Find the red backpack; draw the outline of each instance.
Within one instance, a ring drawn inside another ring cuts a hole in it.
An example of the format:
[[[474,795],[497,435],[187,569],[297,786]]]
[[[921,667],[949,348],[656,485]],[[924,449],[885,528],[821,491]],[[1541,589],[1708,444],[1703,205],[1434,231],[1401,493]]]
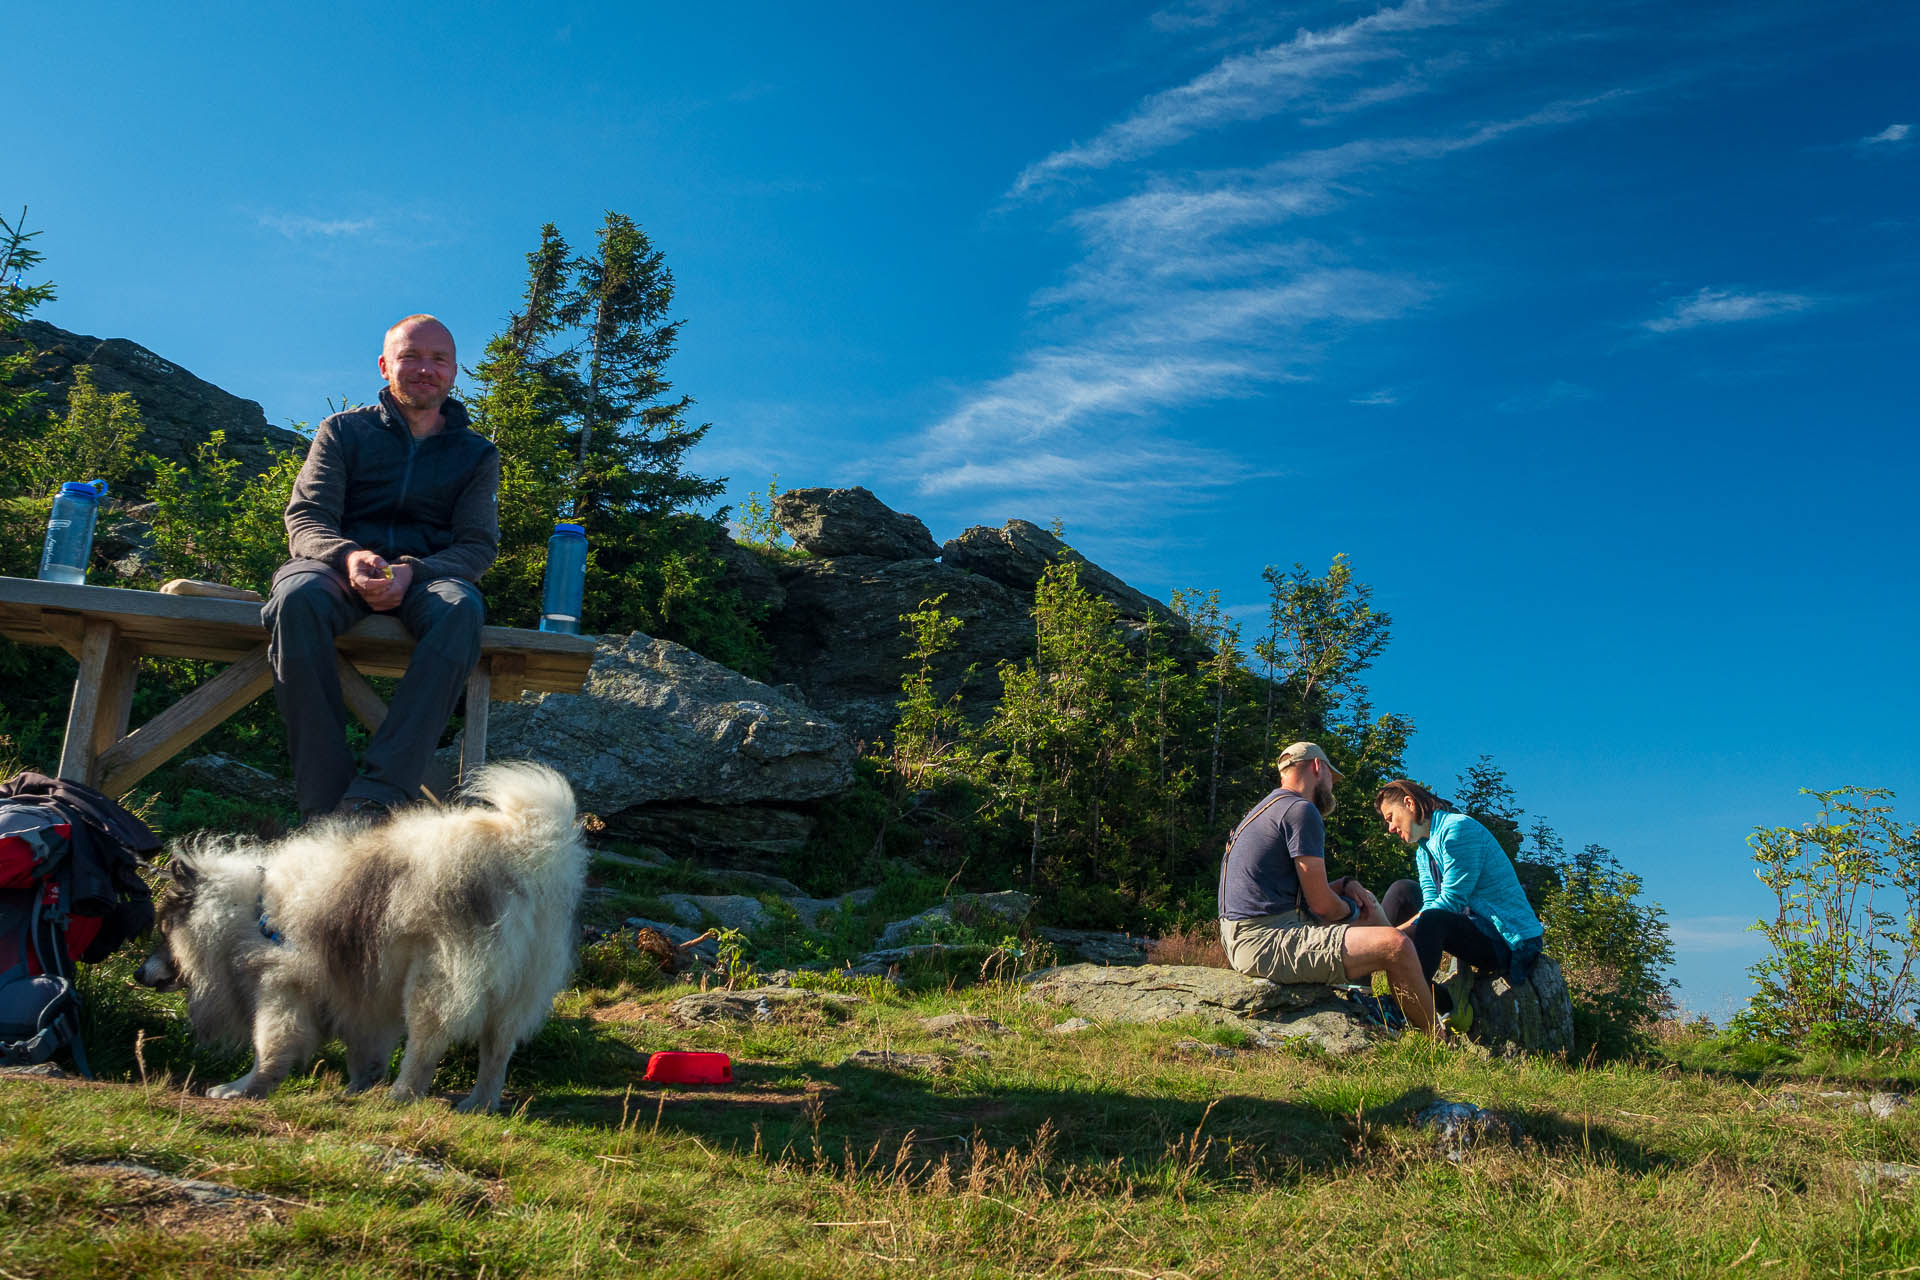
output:
[[[90,1075],[80,1034],[80,999],[75,983],[79,961],[97,962],[152,923],[151,897],[138,874],[139,858],[110,828],[98,826],[95,814],[49,796],[0,798],[0,1066],[38,1065],[65,1050],[83,1075]],[[96,793],[87,793],[89,805],[103,805],[151,841],[143,826]]]

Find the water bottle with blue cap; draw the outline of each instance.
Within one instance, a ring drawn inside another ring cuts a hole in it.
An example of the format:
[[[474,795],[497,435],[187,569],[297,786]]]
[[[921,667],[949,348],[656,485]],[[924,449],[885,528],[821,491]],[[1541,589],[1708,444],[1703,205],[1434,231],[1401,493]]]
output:
[[[587,542],[583,525],[558,521],[549,540],[542,609],[539,630],[545,632],[578,634],[582,603]]]
[[[64,482],[52,504],[40,568],[37,576],[40,580],[81,585],[85,580],[100,499],[105,496],[107,485],[102,479],[88,482]]]

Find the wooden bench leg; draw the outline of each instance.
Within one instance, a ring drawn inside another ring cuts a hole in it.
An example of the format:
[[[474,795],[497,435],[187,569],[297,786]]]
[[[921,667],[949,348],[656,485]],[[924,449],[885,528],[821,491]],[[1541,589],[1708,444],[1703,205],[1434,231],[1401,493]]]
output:
[[[336,654],[337,667],[343,696],[350,713],[371,733],[377,732],[388,713],[388,708],[368,681],[344,655]]]
[[[466,688],[465,728],[462,743],[460,779],[464,781],[469,773],[485,763],[488,716],[491,697],[493,659],[483,656],[470,673]]]
[[[101,695],[96,714],[93,750],[96,760],[127,734],[138,677],[138,660],[132,643],[122,641],[112,646],[103,677]]]
[[[97,788],[115,798],[272,687],[272,674],[264,644],[101,753],[94,766],[103,780]]]
[[[74,692],[70,709],[58,772],[61,778],[91,786],[98,784],[97,766],[103,737],[110,742],[123,732],[130,706],[134,657],[131,646],[122,640],[114,623],[104,619],[91,619],[85,625]]]

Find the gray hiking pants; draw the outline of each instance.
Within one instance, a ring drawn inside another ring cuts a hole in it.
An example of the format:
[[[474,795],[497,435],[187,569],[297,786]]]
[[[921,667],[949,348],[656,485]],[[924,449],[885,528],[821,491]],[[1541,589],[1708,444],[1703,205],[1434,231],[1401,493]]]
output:
[[[417,642],[409,666],[391,701],[386,719],[367,745],[358,777],[345,738],[347,711],[335,662],[334,639],[372,611],[341,574],[318,561],[295,559],[277,570],[261,619],[270,632],[269,657],[278,707],[286,726],[299,808],[303,816],[331,811],[345,798],[363,798],[391,806],[416,801],[429,762],[478,656],[485,608],[478,586],[463,579],[443,578],[412,582],[395,614]]]

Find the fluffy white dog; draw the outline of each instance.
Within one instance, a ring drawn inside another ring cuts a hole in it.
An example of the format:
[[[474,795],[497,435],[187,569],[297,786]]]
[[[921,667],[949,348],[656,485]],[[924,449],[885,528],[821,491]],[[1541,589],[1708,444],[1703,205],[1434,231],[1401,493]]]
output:
[[[539,764],[504,762],[479,770],[458,805],[405,809],[375,826],[346,820],[317,823],[268,845],[233,837],[197,837],[173,851],[172,884],[158,902],[157,945],[136,976],[157,990],[185,989],[195,1034],[216,1041],[252,1043],[256,1060],[247,1075],[207,1091],[214,1098],[263,1097],[313,1056],[323,1039],[335,1035],[346,1044],[352,1093],[379,1085],[403,1035],[407,1049],[390,1097],[407,1101],[427,1095],[442,1056],[455,1041],[478,1044],[476,1085],[456,1109],[486,1112],[497,1107],[511,1053],[543,1024],[574,963],[574,921],[589,857],[578,836],[573,792],[562,774]]]

